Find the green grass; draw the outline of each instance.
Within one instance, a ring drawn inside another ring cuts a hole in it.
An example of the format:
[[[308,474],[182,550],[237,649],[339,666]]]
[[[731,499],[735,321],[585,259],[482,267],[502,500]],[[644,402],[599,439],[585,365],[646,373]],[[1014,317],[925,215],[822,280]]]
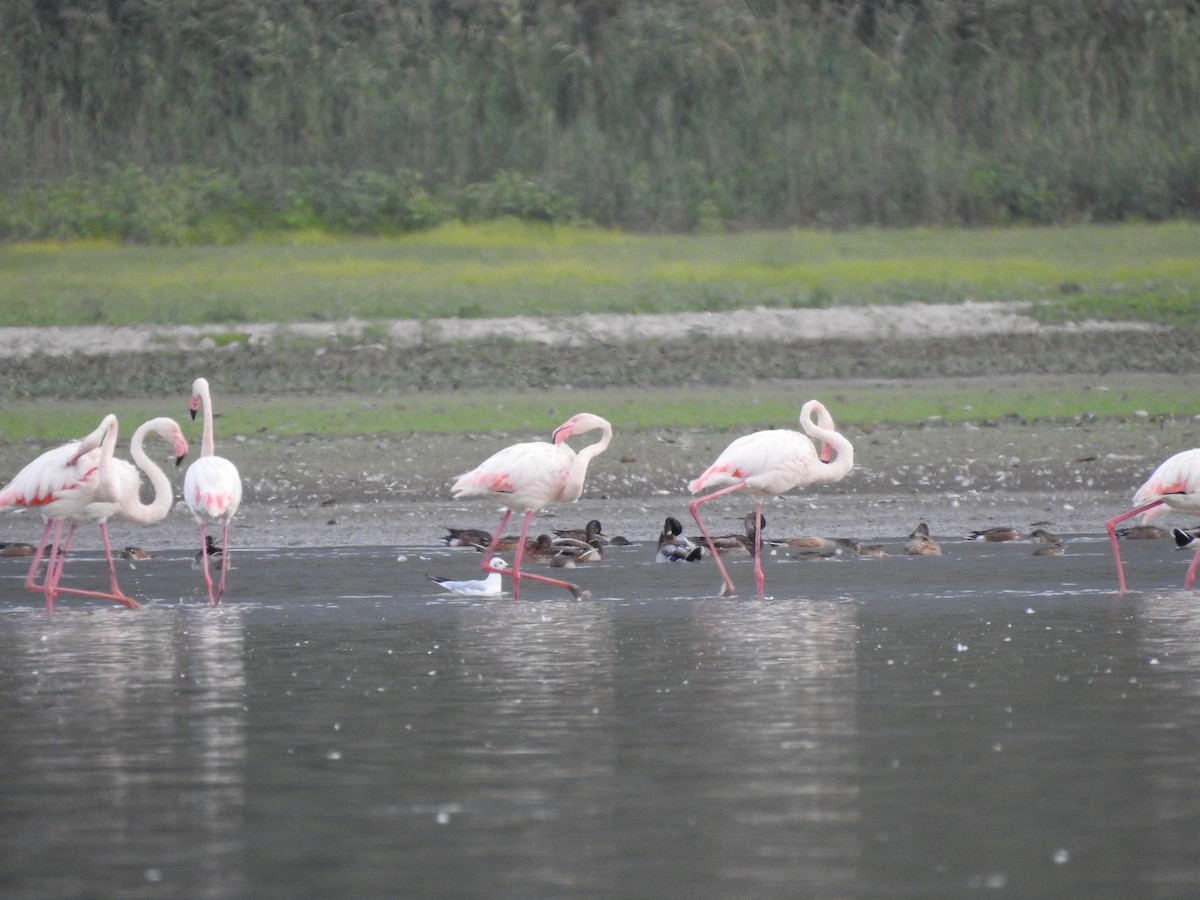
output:
[[[1119,375],[1108,389],[1102,377],[1081,381],[1051,378],[1023,384],[965,385],[946,381],[850,382],[836,386],[774,384],[749,388],[693,388],[682,394],[676,390],[621,392],[552,390],[508,396],[500,403],[493,395],[475,392],[375,395],[348,400],[344,397],[230,397],[220,401],[217,428],[223,442],[245,436],[351,435],[374,434],[508,432],[518,439],[548,438],[552,429],[574,413],[586,409],[610,418],[617,430],[705,428],[728,430],[769,427],[795,428],[800,405],[815,394],[825,401],[842,427],[888,422],[917,423],[936,416],[949,423],[994,421],[1014,416],[1024,421],[1070,421],[1084,415],[1127,418],[1140,410],[1160,418],[1193,413],[1195,391],[1185,382]],[[89,432],[104,412],[115,412],[129,427],[155,415],[175,415],[189,434],[199,435],[199,426],[187,422],[186,396],[152,401],[118,401],[101,408],[86,402],[8,403],[0,411],[0,439],[34,436],[46,441],[62,440]]]
[[[1034,311],[1045,321],[1073,321],[1093,316],[1191,325],[1200,302],[1200,224],[1185,223],[963,230],[906,229],[845,232],[787,231],[727,235],[647,236],[600,230],[500,222],[476,226],[448,225],[431,231],[390,239],[337,238],[311,232],[268,236],[240,244],[216,247],[146,247],[89,241],[0,245],[0,325],[161,324],[322,321],[350,316],[370,319],[735,309],[760,305],[792,307],[982,300],[1035,301]]]

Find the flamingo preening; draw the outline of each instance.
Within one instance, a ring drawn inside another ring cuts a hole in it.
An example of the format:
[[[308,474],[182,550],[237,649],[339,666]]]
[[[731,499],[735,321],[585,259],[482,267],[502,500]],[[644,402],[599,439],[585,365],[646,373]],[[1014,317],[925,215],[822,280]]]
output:
[[[494,454],[474,469],[461,475],[450,489],[453,497],[491,497],[507,509],[484,555],[481,568],[486,572],[511,572],[514,600],[518,599],[521,579],[525,577],[565,588],[577,598],[581,596],[581,590],[574,584],[540,575],[522,573],[520,568],[532,514],[552,502],[573,502],[580,497],[590,461],[609,447],[612,437],[612,425],[595,414],[579,413],[553,431],[552,442],[527,442],[512,445]],[[498,568],[492,565],[493,554],[513,510],[523,512],[524,518],[511,570]],[[564,442],[573,435],[594,430],[603,432],[600,440],[576,452]]]
[[[62,570],[55,564],[64,521],[98,499],[111,500],[115,495],[115,486],[110,476],[109,467],[116,444],[118,425],[116,415],[109,414],[104,417],[98,427],[83,439],[69,442],[47,451],[24,466],[0,493],[0,505],[36,509],[42,516],[46,524],[25,580],[26,589],[44,594],[48,610],[52,610],[54,598],[53,574]],[[48,544],[50,555],[45,578],[41,585],[36,583],[36,574]],[[137,606],[126,598],[118,601],[128,606]]]
[[[739,490],[747,490],[756,496],[754,521],[762,521],[763,498],[781,494],[796,487],[837,482],[853,468],[854,452],[850,441],[837,432],[832,418],[825,406],[816,400],[809,400],[801,409],[799,422],[805,434],[783,429],[759,431],[734,440],[707,470],[688,485],[694,495],[708,488],[717,489],[692,501],[689,507],[720,571],[723,581],[721,596],[734,596],[735,587],[699,514],[700,504]],[[761,528],[756,528],[753,554],[758,595],[762,600],[764,580],[761,564]],[[821,448],[818,453],[810,438],[820,440]],[[836,452],[836,458],[830,461],[832,452]]]
[[[136,608],[137,603],[122,592],[118,583],[107,531],[107,521],[113,517],[143,525],[156,524],[166,517],[173,504],[173,490],[170,480],[160,467],[151,460],[144,450],[144,437],[153,432],[172,445],[176,467],[188,453],[188,446],[179,424],[166,416],[146,421],[136,429],[130,443],[130,454],[137,465],[115,457],[107,460],[108,474],[113,487],[112,500],[96,499],[82,508],[63,517],[71,526],[58,554],[51,556],[46,581],[49,602],[56,593],[69,593],[108,599]],[[109,573],[110,593],[59,587],[62,570],[76,525],[85,523],[98,524],[102,536]],[[141,500],[141,480],[139,470],[146,473],[154,490],[154,499],[148,505]]]
[[[213,431],[213,415],[209,385],[205,378],[197,378],[193,383],[189,409],[194,421],[198,410],[202,411],[203,427],[200,458],[191,464],[186,472],[184,486],[184,499],[200,527],[201,544],[204,561],[202,568],[206,584],[210,606],[218,603],[225,593],[226,577],[230,558],[228,540],[229,525],[239,507],[242,495],[242,483],[236,466],[226,458],[215,455]],[[222,552],[219,585],[216,595],[207,559],[206,527],[210,524],[219,524],[222,528]]]
[[[1126,584],[1117,540],[1116,525],[1124,520],[1143,513],[1143,523],[1162,512],[1168,507],[1191,514],[1200,514],[1200,447],[1175,454],[1163,462],[1133,496],[1134,508],[1109,520],[1107,527],[1117,567],[1120,593],[1126,593]],[[1191,589],[1200,560],[1200,550],[1198,550],[1187,572],[1184,588]]]

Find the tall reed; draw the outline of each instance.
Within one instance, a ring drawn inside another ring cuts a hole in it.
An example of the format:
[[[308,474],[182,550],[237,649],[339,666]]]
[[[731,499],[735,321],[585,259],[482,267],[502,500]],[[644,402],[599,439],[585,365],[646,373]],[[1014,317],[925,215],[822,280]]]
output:
[[[86,177],[116,185],[131,166],[155,179],[181,167],[285,181],[288,171],[320,172],[329,190],[341,190],[352,173],[408,174],[447,211],[477,216],[482,196],[519,215],[530,204],[511,187],[528,183],[544,193],[533,215],[572,215],[637,229],[699,229],[748,226],[955,224],[1168,218],[1200,212],[1200,11],[1188,0],[973,0],[576,0],[489,0],[337,3],[246,0],[59,0],[13,0],[0,10],[0,180],[11,203],[34,186]],[[375,230],[378,216],[354,211],[345,227]],[[389,228],[415,227],[401,215]]]

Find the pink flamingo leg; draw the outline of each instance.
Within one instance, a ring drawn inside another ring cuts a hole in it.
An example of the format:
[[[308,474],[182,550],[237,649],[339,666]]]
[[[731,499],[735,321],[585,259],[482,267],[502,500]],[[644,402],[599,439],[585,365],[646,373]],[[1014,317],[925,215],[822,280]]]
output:
[[[1191,589],[1197,572],[1198,566],[1200,566],[1200,549],[1198,549],[1188,570],[1188,571],[1185,583],[1185,589]]]
[[[761,499],[755,506],[755,538],[754,543],[755,575],[759,600],[764,599],[764,577],[761,562],[762,537],[760,524],[763,519],[761,511],[763,503]]]
[[[101,523],[100,528],[104,543],[107,563],[109,568],[111,593],[73,588],[65,588],[58,586],[76,525],[71,526],[59,552],[55,552],[56,560],[52,560],[53,576],[48,569],[47,584],[47,593],[48,605],[52,605],[54,598],[59,594],[94,597],[119,603],[131,609],[139,609],[139,604],[122,592],[117,581],[114,562],[105,523]]]
[[[492,540],[484,554],[481,569],[486,572],[496,572],[511,576],[513,585],[513,597],[514,601],[519,599],[520,580],[524,577],[567,589],[576,600],[582,598],[582,591],[577,585],[545,576],[521,572],[520,565],[522,559],[533,511],[528,511],[525,515],[516,550],[512,569],[498,569],[491,566],[490,561],[511,514],[511,510],[507,510],[498,527]]]
[[[215,602],[219,603],[225,593],[226,575],[229,557],[228,544],[228,523],[223,527],[223,552],[221,562],[221,573],[219,587]],[[210,603],[212,603],[211,594],[211,579],[209,580],[210,596]]]
[[[745,489],[748,485],[744,482],[724,488],[707,495],[698,498],[690,503],[689,509],[708,545],[711,554],[717,565],[724,583],[719,596],[735,596],[736,589],[724,565],[709,533],[702,521],[699,514],[699,508],[700,504],[737,490]]]
[[[200,525],[200,532],[202,560],[202,569],[206,584],[209,601],[209,605],[215,605],[213,590],[213,583],[209,569],[209,559],[207,549],[208,546],[205,535],[205,526],[202,522]]]
[[[1123,521],[1163,504],[1162,500],[1149,503],[1108,520],[1107,529],[1115,558],[1119,582],[1119,593],[1123,595],[1126,591],[1126,583],[1115,529],[1116,525]],[[1195,563],[1191,569],[1195,570]],[[1189,582],[1190,587],[1190,569]]]
[[[28,591],[45,594],[45,582],[41,585],[36,584],[36,575],[47,546],[47,541],[52,530],[54,530],[54,539],[51,547],[56,546],[61,532],[63,521],[59,520],[48,520],[41,539],[32,561],[25,580],[25,587]],[[53,560],[53,548],[50,555]],[[46,572],[49,574],[49,565]]]

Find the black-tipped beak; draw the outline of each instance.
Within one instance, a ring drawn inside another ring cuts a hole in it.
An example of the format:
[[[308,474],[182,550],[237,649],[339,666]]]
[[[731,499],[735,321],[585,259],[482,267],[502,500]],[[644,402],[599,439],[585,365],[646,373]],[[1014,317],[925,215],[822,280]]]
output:
[[[181,455],[176,457],[175,463],[176,467],[180,466],[185,458],[185,456]]]
[[[190,412],[191,419],[194,421],[196,417],[197,413],[197,409],[191,409]]]

